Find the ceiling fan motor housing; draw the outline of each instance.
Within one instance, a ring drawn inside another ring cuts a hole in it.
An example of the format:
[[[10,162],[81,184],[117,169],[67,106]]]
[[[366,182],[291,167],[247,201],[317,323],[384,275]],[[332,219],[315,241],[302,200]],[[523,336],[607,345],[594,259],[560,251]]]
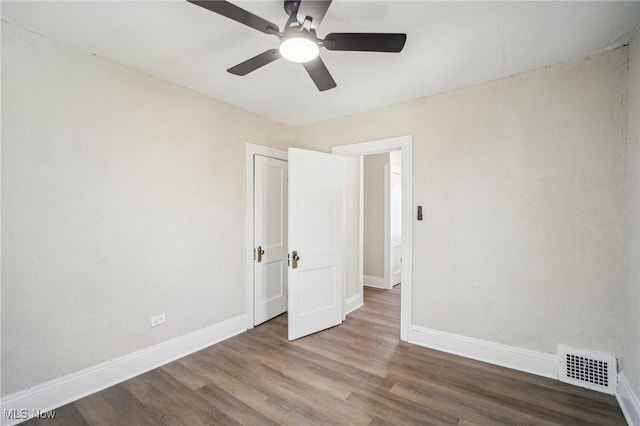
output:
[[[291,16],[297,13],[298,10],[300,5],[300,0],[284,0],[284,9],[287,14],[287,15]]]

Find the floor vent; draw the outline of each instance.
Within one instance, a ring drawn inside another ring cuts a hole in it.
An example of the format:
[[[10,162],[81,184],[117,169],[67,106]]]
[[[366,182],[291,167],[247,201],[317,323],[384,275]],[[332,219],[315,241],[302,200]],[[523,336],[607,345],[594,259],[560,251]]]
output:
[[[616,394],[617,372],[616,360],[614,356],[610,354],[588,351],[561,345],[557,345],[558,363],[558,376],[559,380],[567,383],[610,394]]]

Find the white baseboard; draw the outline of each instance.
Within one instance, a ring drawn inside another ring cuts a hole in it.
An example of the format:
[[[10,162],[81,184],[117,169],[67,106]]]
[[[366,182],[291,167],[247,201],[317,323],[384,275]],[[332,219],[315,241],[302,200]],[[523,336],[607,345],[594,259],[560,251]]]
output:
[[[385,289],[386,287],[383,277],[372,276],[368,275],[364,275],[364,286]]]
[[[131,378],[243,332],[247,329],[246,313],[179,337],[98,365],[35,386],[29,389],[5,396],[0,402],[2,410],[2,425],[13,425],[26,420],[39,412],[51,410]]]
[[[364,306],[362,293],[361,292],[349,298],[345,301],[345,317],[352,312],[363,306]]]
[[[550,378],[557,379],[557,361],[555,355],[502,344],[484,340],[454,334],[413,325],[410,330],[409,339],[410,343],[469,358],[509,368]]]
[[[618,392],[616,397],[627,422],[631,426],[640,426],[640,397],[636,394],[635,394],[628,381],[623,371],[621,371],[618,376]]]

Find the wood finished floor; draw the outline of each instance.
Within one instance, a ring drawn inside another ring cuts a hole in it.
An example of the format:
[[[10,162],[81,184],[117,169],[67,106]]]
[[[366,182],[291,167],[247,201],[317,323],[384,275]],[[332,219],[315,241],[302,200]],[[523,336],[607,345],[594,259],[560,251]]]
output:
[[[614,397],[572,386],[548,379],[487,364],[400,342],[399,329],[400,292],[397,286],[393,291],[365,289],[365,306],[350,314],[343,325],[293,342],[286,340],[286,314],[278,317],[245,333],[58,409],[55,420],[32,420],[26,424],[69,425],[209,425],[338,424],[403,425],[407,424],[464,425],[538,424],[553,425],[622,425],[626,423]]]

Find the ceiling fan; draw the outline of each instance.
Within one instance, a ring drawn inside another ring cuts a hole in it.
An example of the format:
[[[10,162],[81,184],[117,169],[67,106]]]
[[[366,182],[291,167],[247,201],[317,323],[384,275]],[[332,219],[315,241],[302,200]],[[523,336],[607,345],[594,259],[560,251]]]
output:
[[[332,1],[328,0],[284,0],[284,8],[289,18],[282,33],[278,26],[227,1],[221,0],[187,0],[189,2],[267,34],[277,36],[280,40],[279,49],[270,49],[227,70],[234,75],[243,76],[282,57],[291,61],[301,63],[319,90],[324,91],[336,87],[336,83],[318,54],[320,47],[338,51],[401,52],[406,40],[406,34],[392,33],[330,33],[322,39],[317,37],[316,30],[323,19]]]

